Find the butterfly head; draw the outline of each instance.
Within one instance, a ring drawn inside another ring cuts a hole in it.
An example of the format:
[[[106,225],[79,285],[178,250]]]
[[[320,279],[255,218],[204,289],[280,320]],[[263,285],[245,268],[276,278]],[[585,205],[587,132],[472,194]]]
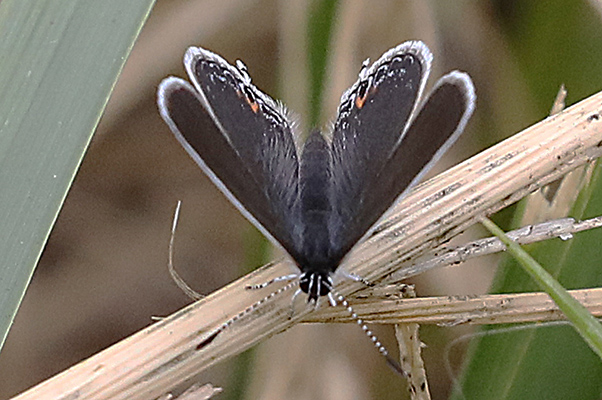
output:
[[[299,279],[299,287],[303,292],[308,294],[308,303],[317,301],[319,297],[328,295],[332,291],[333,285],[332,279],[329,272],[322,272],[312,271],[310,272],[304,272]]]

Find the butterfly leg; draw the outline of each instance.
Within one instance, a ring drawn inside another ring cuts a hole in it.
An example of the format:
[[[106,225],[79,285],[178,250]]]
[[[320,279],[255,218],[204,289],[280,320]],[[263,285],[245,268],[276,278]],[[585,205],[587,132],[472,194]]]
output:
[[[338,304],[337,303],[332,293],[333,292],[329,292],[327,296],[330,304],[331,304],[332,307],[334,307]]]
[[[269,280],[269,281],[259,284],[251,285],[247,285],[246,288],[248,290],[255,290],[262,289],[269,286],[274,283],[279,282],[286,281],[290,281],[294,279],[296,279],[300,276],[297,274],[289,274],[291,275],[286,275],[274,278]]]
[[[316,275],[312,275],[312,286],[315,281],[316,287],[316,293],[321,293],[321,288],[322,282],[320,277],[318,276],[315,280]],[[319,308],[320,295],[319,297],[319,295],[314,299],[309,298],[311,299],[309,300],[313,302],[313,307],[314,311]],[[313,288],[311,286],[310,288],[310,293]]]
[[[375,286],[376,285],[372,282],[358,275],[345,271],[341,268],[337,273],[339,273],[344,277],[351,280],[356,282],[360,282],[366,286],[371,287]]]
[[[294,315],[294,306],[296,299],[301,292],[302,294],[302,290],[301,289],[297,289],[293,295],[291,299],[291,307],[289,317],[291,320]]]

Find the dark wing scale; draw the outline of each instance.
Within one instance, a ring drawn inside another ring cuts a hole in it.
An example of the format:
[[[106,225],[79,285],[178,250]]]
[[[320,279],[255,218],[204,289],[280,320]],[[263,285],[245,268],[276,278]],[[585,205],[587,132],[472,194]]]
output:
[[[368,187],[370,194],[365,206],[373,212],[384,213],[394,202],[416,184],[441,156],[456,140],[462,132],[474,109],[475,101],[474,87],[469,76],[463,72],[453,71],[439,80],[412,121],[396,150],[388,160],[385,166],[387,173]]]
[[[368,69],[362,70],[359,80],[343,95],[334,129],[332,147],[333,155],[334,207],[335,211],[330,222],[333,234],[333,258],[342,258],[350,249],[367,231],[390,205],[388,202],[384,207],[368,208],[367,204],[373,200],[372,183],[378,183],[380,176],[392,173],[385,167],[387,162],[399,145],[428,77],[432,56],[428,49],[420,42],[407,42],[386,53]]]
[[[254,87],[246,75],[216,55],[203,49],[189,48],[185,58],[185,64],[196,89],[187,82],[176,78],[168,78],[161,83],[159,90],[159,106],[163,117],[185,149],[220,189],[256,227],[290,253],[296,248],[294,228],[298,225],[295,220],[297,213],[294,209],[298,191],[299,162],[291,131],[291,125],[274,101]]]

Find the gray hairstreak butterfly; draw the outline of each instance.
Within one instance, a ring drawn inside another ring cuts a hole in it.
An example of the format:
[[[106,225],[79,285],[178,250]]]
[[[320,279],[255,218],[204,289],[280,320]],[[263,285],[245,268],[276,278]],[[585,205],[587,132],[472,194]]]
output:
[[[297,293],[306,293],[310,302],[317,302],[320,297],[327,296],[331,304],[341,303],[352,313],[352,309],[342,296],[334,296],[333,275],[350,250],[372,231],[387,209],[408,191],[459,137],[474,109],[475,95],[471,78],[463,72],[454,71],[442,77],[423,100],[422,95],[431,67],[432,56],[426,45],[419,41],[407,41],[387,51],[374,64],[364,63],[357,80],[342,96],[334,126],[326,135],[315,129],[303,144],[299,144],[297,128],[285,107],[254,86],[243,62],[230,64],[217,54],[201,48],[192,47],[185,53],[184,64],[191,83],[177,77],[168,77],[159,85],[158,102],[161,115],[185,150],[244,216],[275,244],[287,251],[300,272],[275,279],[291,281],[286,289],[299,285]],[[201,348],[212,342],[220,332],[242,315],[238,315],[208,337],[197,348]],[[378,343],[377,347],[386,357],[386,350]],[[387,357],[393,366],[399,370],[394,361]]]

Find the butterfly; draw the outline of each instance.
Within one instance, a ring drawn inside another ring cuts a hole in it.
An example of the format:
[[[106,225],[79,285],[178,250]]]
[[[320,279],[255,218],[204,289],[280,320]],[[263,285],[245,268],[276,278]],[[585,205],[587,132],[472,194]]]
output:
[[[239,61],[232,65],[215,53],[202,48],[190,47],[185,54],[184,63],[190,82],[176,77],[165,78],[158,88],[158,104],[161,115],[177,139],[191,157],[241,213],[275,244],[285,250],[299,269],[298,273],[283,279],[298,279],[299,291],[306,293],[308,302],[316,302],[325,295],[333,305],[333,275],[352,248],[371,233],[385,212],[411,189],[461,134],[475,107],[475,92],[471,79],[465,72],[453,71],[439,79],[427,96],[422,96],[431,67],[432,55],[426,45],[419,41],[408,41],[388,50],[375,63],[364,62],[357,81],[343,93],[335,122],[325,135],[315,128],[302,144],[297,125],[287,109],[255,86],[245,65]],[[216,338],[215,332],[203,345]]]

